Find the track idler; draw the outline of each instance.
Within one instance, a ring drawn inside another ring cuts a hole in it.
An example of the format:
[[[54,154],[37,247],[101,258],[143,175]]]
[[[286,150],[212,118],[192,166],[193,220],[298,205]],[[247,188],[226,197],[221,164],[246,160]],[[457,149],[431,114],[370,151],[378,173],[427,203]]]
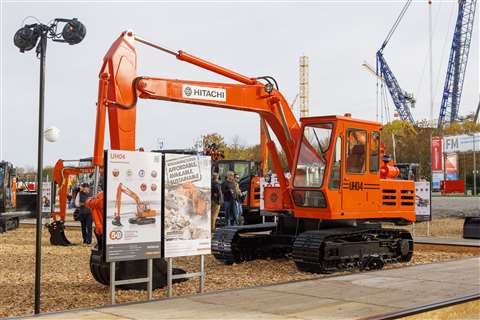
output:
[[[117,281],[121,280],[141,278],[147,278],[147,260],[136,260],[134,261],[126,261],[116,262],[115,267],[115,273]],[[96,281],[104,285],[110,285],[110,264],[103,261],[101,253],[97,245],[91,250],[90,265],[90,270],[92,275]],[[153,259],[153,274],[152,289],[164,288],[167,284],[167,264],[165,259],[157,258],[159,259]],[[121,289],[142,290],[147,290],[147,283],[135,283],[116,286]],[[173,268],[173,274],[185,274],[184,270],[177,268]],[[188,280],[186,279],[175,279],[172,283],[178,283]]]
[[[65,228],[64,223],[62,220],[58,220],[52,222],[45,225],[48,229],[50,233],[50,242],[52,245],[65,246],[69,246],[73,244],[67,239],[67,238],[65,234]]]

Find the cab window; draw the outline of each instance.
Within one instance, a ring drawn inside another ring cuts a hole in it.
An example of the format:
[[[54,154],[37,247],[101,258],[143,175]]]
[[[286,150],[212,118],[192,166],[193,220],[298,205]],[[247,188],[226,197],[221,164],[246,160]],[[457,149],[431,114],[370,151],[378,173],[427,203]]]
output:
[[[219,175],[220,181],[224,181],[227,175],[227,173],[230,169],[229,168],[229,164],[227,163],[221,163],[218,165],[219,173],[218,171]]]
[[[338,190],[340,185],[341,168],[342,150],[342,141],[341,137],[338,137],[335,144],[333,152],[333,160],[330,174],[329,183],[329,188],[332,189]]]
[[[375,131],[373,131],[371,135],[370,148],[370,155],[369,168],[370,172],[378,172],[379,170],[379,164],[380,144],[380,136],[379,132]]]
[[[366,131],[361,129],[347,129],[347,145],[346,168],[347,173],[365,173],[366,157]]]
[[[239,175],[240,180],[241,179],[247,176],[249,176],[250,173],[249,172],[250,164],[247,162],[235,162],[234,165],[234,172]]]
[[[325,167],[326,167],[325,152],[329,149],[331,136],[333,125],[330,123],[321,123],[305,126],[295,171],[294,184],[295,187],[321,187],[323,182]]]

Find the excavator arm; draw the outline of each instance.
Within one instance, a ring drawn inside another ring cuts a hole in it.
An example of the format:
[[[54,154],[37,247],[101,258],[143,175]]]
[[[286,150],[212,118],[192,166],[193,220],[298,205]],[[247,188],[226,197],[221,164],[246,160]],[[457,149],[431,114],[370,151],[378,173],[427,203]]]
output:
[[[295,151],[301,138],[300,126],[283,95],[279,92],[274,79],[269,77],[250,78],[199,58],[182,51],[175,51],[165,48],[134,35],[132,31],[124,31],[112,45],[105,57],[99,76],[99,86],[93,163],[99,169],[103,164],[103,155],[107,113],[108,115],[110,138],[110,147],[115,150],[136,150],[136,114],[137,102],[139,98],[160,100],[236,110],[254,112],[260,115],[262,146],[266,144],[279,180],[282,193],[285,194],[285,208],[292,208],[292,201],[287,189],[287,183],[279,152],[269,133],[269,129],[273,132],[281,146],[287,161],[289,171],[293,172]],[[239,82],[239,84],[170,79],[138,76],[136,70],[137,60],[134,42],[140,42],[174,56],[179,60],[189,63]],[[97,208],[92,198],[91,209]],[[262,147],[262,156],[266,157],[266,150]]]
[[[68,178],[72,175],[86,174],[90,174],[94,173],[95,167],[92,165],[88,166],[70,167],[64,165],[65,160],[59,159],[56,163],[53,172],[53,178],[57,186],[59,195],[59,211],[52,212],[51,216],[54,222],[60,220],[65,221],[66,216],[66,212],[68,189]]]

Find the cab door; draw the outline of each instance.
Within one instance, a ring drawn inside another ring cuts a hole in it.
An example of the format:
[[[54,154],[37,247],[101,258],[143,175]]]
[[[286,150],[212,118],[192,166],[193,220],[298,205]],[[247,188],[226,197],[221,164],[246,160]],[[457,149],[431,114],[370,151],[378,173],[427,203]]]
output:
[[[360,128],[346,128],[345,155],[345,162],[344,173],[342,181],[342,207],[345,213],[352,212],[364,212],[368,210],[367,195],[366,188],[368,184],[367,163],[367,145],[368,135],[367,130]]]

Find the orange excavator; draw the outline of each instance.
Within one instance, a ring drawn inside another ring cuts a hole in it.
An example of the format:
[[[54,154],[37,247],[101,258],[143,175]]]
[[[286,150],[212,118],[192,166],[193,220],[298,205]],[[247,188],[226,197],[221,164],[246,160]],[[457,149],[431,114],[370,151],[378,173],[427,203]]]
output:
[[[105,124],[108,110],[110,141],[111,148],[118,150],[135,150],[137,99],[153,99],[258,113],[263,133],[262,137],[278,177],[279,187],[264,188],[265,211],[277,217],[277,222],[218,228],[212,240],[212,254],[220,261],[227,264],[268,257],[290,256],[299,269],[312,272],[329,272],[348,269],[380,269],[387,262],[410,261],[413,251],[413,242],[410,233],[404,229],[383,227],[380,222],[391,222],[404,225],[415,221],[415,186],[413,181],[397,179],[398,171],[387,155],[381,155],[380,123],[355,119],[350,116],[320,116],[296,119],[273,77],[248,77],[214,64],[185,52],[171,50],[137,36],[131,31],[124,31],[112,45],[105,57],[100,73],[93,163],[97,178],[103,165]],[[136,70],[137,60],[135,49],[136,42],[152,47],[183,61],[226,77],[239,83],[224,83],[158,78],[138,75]],[[102,241],[98,241],[98,246],[92,249],[91,266],[93,276],[102,283],[107,284],[109,280],[108,266],[102,259]],[[103,192],[95,192],[95,196],[86,203],[92,209],[98,238],[103,238]],[[118,265],[120,273],[126,273],[145,263],[131,261]],[[286,159],[286,166],[282,161],[272,134],[276,137]],[[164,276],[163,262],[157,265]],[[146,275],[129,272],[130,277]],[[156,288],[166,282],[154,281]]]
[[[120,214],[121,207],[121,203],[122,193],[124,193],[135,201],[136,207],[136,218],[130,218],[129,221],[130,224],[136,224],[140,225],[149,224],[155,223],[155,218],[158,214],[156,210],[150,209],[149,205],[140,199],[138,195],[130,189],[121,183],[119,183],[117,188],[116,201],[116,206],[114,214],[114,218],[111,223],[116,226],[123,226],[121,222]]]
[[[50,233],[50,243],[53,245],[67,246],[72,244],[65,235],[65,225],[67,205],[68,189],[68,181],[71,176],[77,176],[83,174],[93,174],[96,168],[92,165],[91,158],[86,159],[72,160],[65,160],[59,159],[54,166],[53,175],[53,179],[55,183],[56,190],[58,190],[59,202],[58,211],[51,212],[51,222],[46,224],[46,226]]]

